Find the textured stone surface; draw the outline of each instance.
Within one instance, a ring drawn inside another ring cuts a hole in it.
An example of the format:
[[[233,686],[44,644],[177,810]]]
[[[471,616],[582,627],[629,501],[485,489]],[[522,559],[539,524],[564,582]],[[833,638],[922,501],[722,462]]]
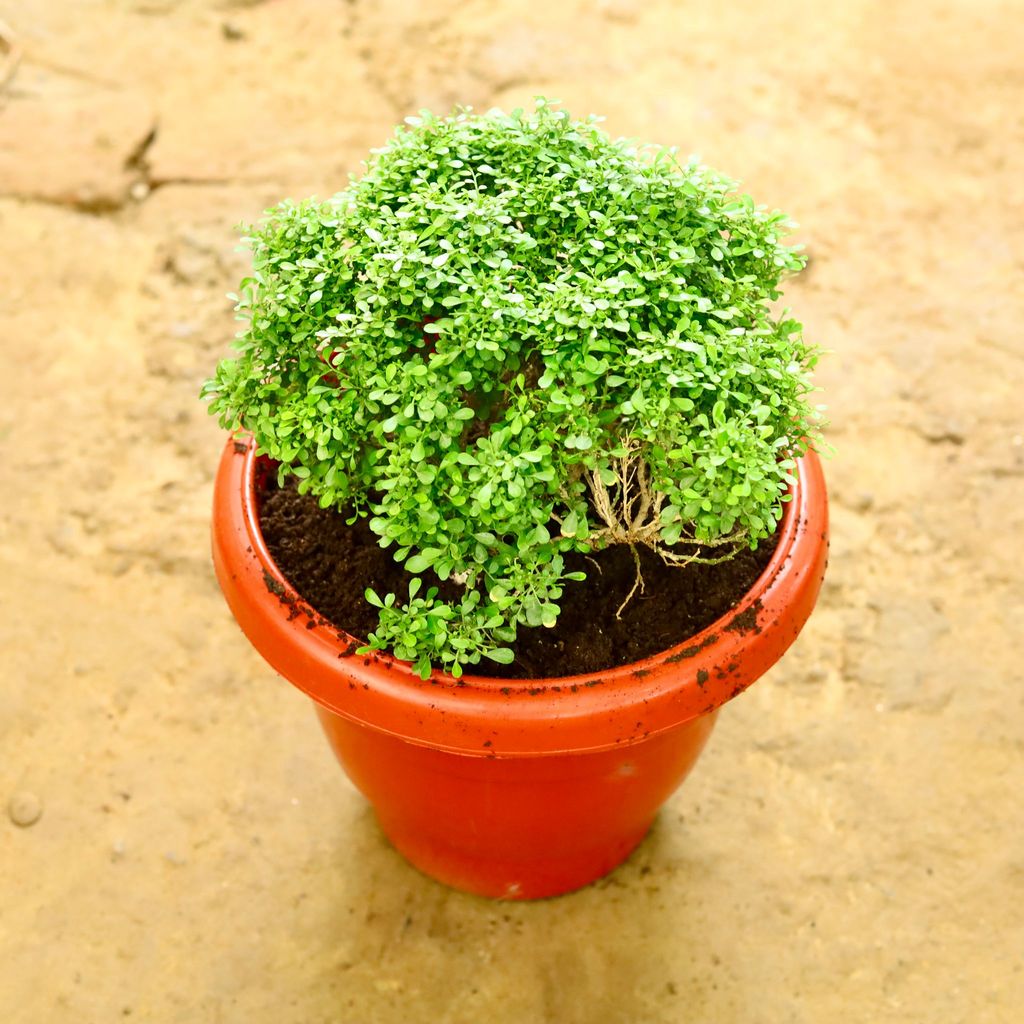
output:
[[[0,913],[0,1005],[9,1024],[58,1021],[461,1022],[1011,1024],[1024,1006],[1022,814],[1024,463],[1021,255],[1024,238],[1022,29],[1015,5],[987,0],[773,4],[452,2],[405,3],[50,0],[0,6],[25,55],[0,101],[0,345],[3,361],[0,448],[7,476],[0,516],[0,794],[37,793],[46,810],[29,829],[0,820],[0,878],[8,881]],[[333,762],[307,704],[250,651],[219,596],[207,555],[210,484],[222,440],[195,393],[236,328],[226,299],[244,266],[233,228],[282,196],[332,192],[400,118],[427,104],[525,104],[538,91],[608,116],[609,130],[694,150],[800,221],[813,263],[786,296],[830,354],[818,374],[832,418],[834,546],[829,578],[816,615],[787,660],[726,710],[704,758],[629,864],[582,893],[533,905],[493,904],[442,889],[402,863]]]

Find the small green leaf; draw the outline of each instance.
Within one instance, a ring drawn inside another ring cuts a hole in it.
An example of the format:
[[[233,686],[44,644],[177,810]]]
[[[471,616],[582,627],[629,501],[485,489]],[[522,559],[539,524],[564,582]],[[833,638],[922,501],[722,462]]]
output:
[[[514,660],[514,652],[508,648],[498,648],[483,652],[485,657],[500,664],[511,664]]]
[[[407,559],[405,563],[405,568],[411,573],[421,573],[432,565],[434,559],[421,553],[412,556]]]

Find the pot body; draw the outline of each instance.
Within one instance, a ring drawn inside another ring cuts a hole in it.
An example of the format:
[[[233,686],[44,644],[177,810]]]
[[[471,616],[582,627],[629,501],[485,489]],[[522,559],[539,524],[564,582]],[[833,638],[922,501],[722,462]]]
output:
[[[655,737],[608,751],[517,759],[477,757],[424,747],[360,726],[318,705],[317,712],[331,746],[349,777],[373,805],[382,828],[397,849],[422,872],[459,889],[491,897],[525,899],[550,896],[576,889],[606,874],[628,856],[646,834],[657,811],[690,771],[712,730],[717,712],[701,716]]]
[[[290,586],[267,551],[258,522],[263,479],[274,469],[247,438],[227,443],[214,488],[213,555],[218,579],[237,622],[266,661],[313,700],[325,733],[346,772],[375,808],[381,826],[397,848],[422,871],[455,887],[490,897],[520,899],[549,896],[579,888],[620,864],[644,837],[658,809],[689,772],[709,736],[721,705],[741,693],[783,655],[811,613],[823,578],[827,554],[827,504],[820,464],[813,452],[799,460],[797,481],[785,510],[776,551],[756,584],[725,617],[680,645],[643,661],[590,675],[524,681],[465,676],[460,681],[438,671],[425,681],[387,654],[359,655],[360,642],[324,620]]]

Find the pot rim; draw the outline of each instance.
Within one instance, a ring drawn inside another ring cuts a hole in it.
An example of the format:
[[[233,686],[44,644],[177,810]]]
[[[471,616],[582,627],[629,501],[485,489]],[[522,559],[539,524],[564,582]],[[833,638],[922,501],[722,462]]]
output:
[[[214,489],[213,551],[218,580],[238,623],[269,664],[315,701],[338,715],[417,744],[481,757],[515,757],[599,751],[635,743],[713,711],[743,691],[781,657],[807,620],[820,588],[827,557],[827,500],[820,460],[812,450],[798,460],[777,547],[763,573],[732,610],[700,632],[665,651],[620,667],[579,675],[526,680],[466,675],[459,680],[438,670],[424,681],[405,663],[382,651],[366,656],[353,653],[364,644],[315,614],[294,614],[295,607],[309,609],[271,558],[260,529],[255,489],[257,448],[252,437],[235,437],[225,445]]]

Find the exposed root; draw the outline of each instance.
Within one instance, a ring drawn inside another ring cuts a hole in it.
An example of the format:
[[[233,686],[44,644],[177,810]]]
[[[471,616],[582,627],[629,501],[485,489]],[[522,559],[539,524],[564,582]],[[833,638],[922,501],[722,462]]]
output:
[[[642,545],[654,551],[666,565],[683,567],[692,563],[709,565],[724,562],[734,557],[743,549],[747,532],[739,528],[720,538],[704,540],[691,536],[681,536],[671,547],[664,544],[660,535],[665,525],[661,519],[666,497],[653,489],[648,465],[640,450],[639,444],[627,438],[621,442],[626,453],[614,463],[615,480],[607,483],[599,473],[587,471],[582,475],[589,488],[593,507],[604,526],[591,534],[594,539],[609,544],[629,544],[637,564],[637,581],[617,613],[617,618],[638,589],[643,592],[643,583],[637,546]],[[723,554],[707,555],[705,549],[726,549]]]
[[[690,555],[677,553],[660,545],[653,546],[653,550],[660,556],[665,564],[681,567],[692,563],[708,565],[718,564],[734,558],[743,548],[743,544],[737,544],[724,555],[712,558],[703,557],[696,554]]]
[[[622,603],[616,611],[616,619],[620,619],[623,611],[629,603],[639,588],[640,593],[644,593],[645,588],[639,555],[635,544],[630,544],[630,549],[634,559],[636,569],[636,573],[634,583],[631,589]]]
[[[615,461],[615,481],[607,485],[598,472],[584,472],[584,478],[590,491],[593,505],[604,527],[593,532],[594,538],[612,543],[642,544],[653,549],[663,548],[660,535],[665,524],[660,519],[665,503],[665,496],[653,490],[648,466],[636,443],[627,439],[622,442],[626,454]],[[727,535],[712,540],[699,540],[694,537],[681,536],[675,544],[688,545],[698,548],[734,545],[738,551],[746,535],[745,531],[738,529]],[[695,557],[683,556],[687,561],[700,559]]]

